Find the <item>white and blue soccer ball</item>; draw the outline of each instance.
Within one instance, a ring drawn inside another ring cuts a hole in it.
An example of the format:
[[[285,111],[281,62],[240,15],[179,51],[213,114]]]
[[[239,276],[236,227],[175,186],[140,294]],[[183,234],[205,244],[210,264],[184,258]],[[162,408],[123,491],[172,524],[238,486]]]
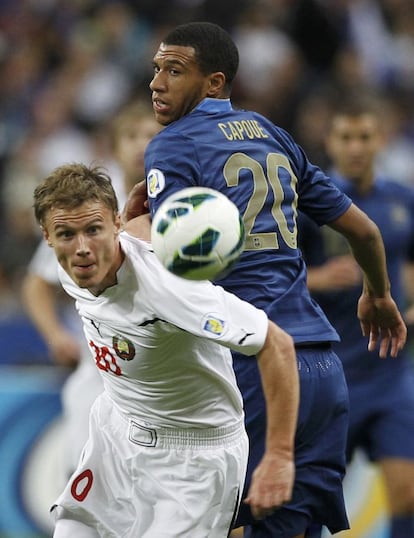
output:
[[[242,253],[244,245],[245,233],[242,219],[236,205],[223,194],[215,190],[204,187],[189,187],[176,192],[167,198],[161,205],[154,216],[151,227],[151,241],[155,253],[165,268],[176,275],[192,280],[214,280],[227,274]]]

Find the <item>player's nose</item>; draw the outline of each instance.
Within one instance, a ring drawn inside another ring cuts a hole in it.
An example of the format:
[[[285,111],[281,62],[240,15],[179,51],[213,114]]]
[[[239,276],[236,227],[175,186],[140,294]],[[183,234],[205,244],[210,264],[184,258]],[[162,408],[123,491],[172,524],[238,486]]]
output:
[[[86,237],[82,234],[81,234],[77,236],[76,254],[81,255],[86,255],[90,253],[90,248],[89,243]]]

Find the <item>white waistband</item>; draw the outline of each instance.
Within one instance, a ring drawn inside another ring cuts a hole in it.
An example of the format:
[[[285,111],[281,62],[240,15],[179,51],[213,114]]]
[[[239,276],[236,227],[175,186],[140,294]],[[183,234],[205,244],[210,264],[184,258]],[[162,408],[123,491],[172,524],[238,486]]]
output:
[[[244,424],[242,420],[229,427],[189,429],[163,428],[153,427],[147,424],[138,423],[134,420],[130,420],[129,431],[129,440],[132,442],[141,446],[165,448],[174,447],[205,448],[211,448],[221,446],[228,446],[236,443],[245,436]]]

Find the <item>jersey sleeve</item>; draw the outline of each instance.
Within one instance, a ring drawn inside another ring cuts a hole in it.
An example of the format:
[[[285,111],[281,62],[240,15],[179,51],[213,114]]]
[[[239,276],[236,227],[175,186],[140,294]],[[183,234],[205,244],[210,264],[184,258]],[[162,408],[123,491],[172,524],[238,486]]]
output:
[[[319,168],[308,163],[306,167],[306,171],[298,187],[299,199],[298,208],[312,219],[320,226],[333,222],[346,212],[352,204],[352,200],[335,185],[329,176],[328,176]]]
[[[209,282],[198,283],[190,282],[185,284],[186,292],[186,298],[184,302],[176,293],[178,288],[174,288],[174,300],[179,301],[180,307],[187,308],[187,314],[181,316],[180,324],[181,328],[199,336],[214,340],[223,345],[246,355],[256,355],[264,345],[268,328],[268,319],[265,312],[242,300],[220,287]],[[186,301],[191,301],[191,307]]]
[[[148,199],[151,216],[153,216],[160,205],[167,197],[178,190],[196,185],[194,178],[201,176],[201,168],[195,147],[193,142],[185,137],[176,132],[172,133],[166,131],[157,135],[148,145],[145,155],[146,174],[148,194]],[[162,161],[157,157],[162,154]]]

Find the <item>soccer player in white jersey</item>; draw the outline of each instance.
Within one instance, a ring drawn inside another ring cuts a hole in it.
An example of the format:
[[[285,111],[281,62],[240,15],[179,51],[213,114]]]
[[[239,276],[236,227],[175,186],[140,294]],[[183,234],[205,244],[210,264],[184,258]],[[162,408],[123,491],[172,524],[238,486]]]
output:
[[[258,362],[268,411],[266,450],[254,473],[246,501],[256,518],[264,517],[290,498],[294,477],[293,448],[299,400],[298,376],[293,342],[290,336],[267,318],[264,312],[207,281],[188,281],[172,275],[160,264],[149,244],[135,238],[133,219],[122,232],[116,197],[109,178],[101,169],[78,164],[57,167],[36,189],[34,195],[35,214],[46,240],[57,256],[61,281],[66,291],[75,299],[92,356],[104,382],[104,392],[96,399],[91,412],[89,437],[78,466],[51,511],[56,517],[54,538],[162,538],[224,538],[228,536],[239,505],[247,464],[248,442],[245,430],[242,399],[235,380],[230,349],[242,352]]]
[[[63,474],[67,479],[76,467],[82,449],[87,439],[89,426],[89,410],[96,397],[103,389],[101,377],[90,360],[89,351],[83,337],[81,324],[77,313],[67,301],[62,301],[62,294],[57,293],[60,287],[58,275],[58,266],[54,252],[42,240],[30,263],[22,284],[22,297],[28,314],[47,344],[51,357],[57,364],[73,368],[62,389],[61,397],[63,413],[63,453],[60,461],[63,467]],[[144,177],[144,151],[149,141],[161,129],[154,117],[150,102],[135,100],[123,106],[110,123],[110,131],[116,174],[110,175],[120,204],[124,202],[126,194],[136,182]]]

